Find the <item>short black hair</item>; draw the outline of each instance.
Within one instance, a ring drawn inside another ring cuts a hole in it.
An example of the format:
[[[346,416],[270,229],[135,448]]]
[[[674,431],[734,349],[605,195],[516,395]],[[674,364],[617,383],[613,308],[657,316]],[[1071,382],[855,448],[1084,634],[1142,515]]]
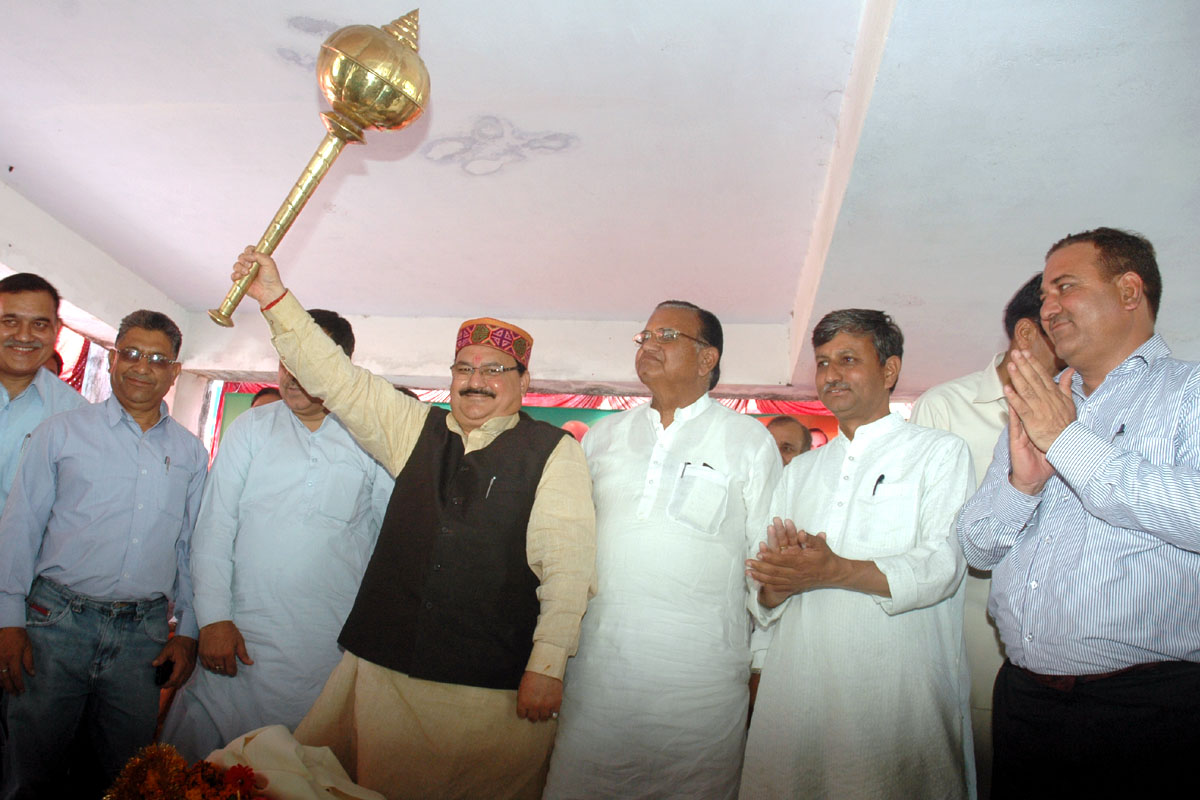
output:
[[[172,358],[178,358],[182,343],[182,335],[180,329],[172,319],[160,312],[142,309],[129,314],[121,320],[116,339],[118,344],[132,328],[161,332],[166,335],[173,349]]]
[[[713,389],[719,381],[720,371],[720,359],[723,352],[723,330],[720,322],[715,314],[688,301],[674,300],[668,300],[659,303],[655,308],[680,308],[693,311],[698,319],[700,331],[700,339],[717,350],[718,356],[717,361],[710,375],[709,390]]]
[[[355,348],[355,339],[351,324],[337,313],[329,310],[316,308],[307,310],[313,319],[325,332],[348,356],[352,356]]]
[[[827,343],[841,332],[871,337],[881,366],[892,356],[903,358],[903,334],[891,317],[882,311],[866,309],[842,309],[827,313],[818,323],[812,332],[812,345],[814,349]]]
[[[1042,303],[1041,292],[1042,273],[1034,273],[1031,279],[1024,284],[1011,299],[1005,309],[1004,316],[1004,327],[1010,343],[1015,335],[1015,329],[1018,322],[1023,319],[1029,319],[1040,326],[1040,311]]]
[[[44,292],[49,294],[53,299],[55,310],[55,316],[57,317],[61,301],[60,295],[55,287],[39,275],[32,273],[24,272],[22,273],[15,273],[0,280],[0,294],[14,294],[22,292]]]
[[[1068,236],[1055,243],[1046,254],[1047,260],[1056,251],[1071,244],[1090,243],[1100,252],[1099,265],[1107,278],[1113,279],[1127,272],[1133,272],[1141,278],[1144,292],[1150,308],[1152,320],[1156,320],[1162,293],[1162,279],[1156,260],[1154,247],[1145,237],[1133,232],[1107,227],[1102,227]]]
[[[251,405],[252,406],[261,398],[269,396],[281,397],[280,390],[276,387],[270,386],[266,386],[257,391],[252,398]]]

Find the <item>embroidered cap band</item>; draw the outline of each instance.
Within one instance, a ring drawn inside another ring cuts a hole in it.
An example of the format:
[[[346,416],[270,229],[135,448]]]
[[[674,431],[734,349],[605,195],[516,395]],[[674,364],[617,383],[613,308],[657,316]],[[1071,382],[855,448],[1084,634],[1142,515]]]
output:
[[[473,345],[481,345],[490,347],[510,355],[527,369],[534,339],[528,333],[519,327],[493,318],[477,318],[462,323],[458,333],[455,351],[456,354],[465,347]]]

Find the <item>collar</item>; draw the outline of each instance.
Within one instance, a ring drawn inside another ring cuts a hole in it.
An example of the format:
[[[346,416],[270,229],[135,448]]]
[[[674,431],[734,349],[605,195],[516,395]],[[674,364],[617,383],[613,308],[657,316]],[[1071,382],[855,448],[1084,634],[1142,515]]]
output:
[[[160,401],[160,419],[148,430],[143,432],[139,424],[129,413],[120,402],[116,395],[112,393],[102,404],[104,417],[111,427],[115,427],[125,419],[140,433],[146,433],[165,424],[169,417],[169,411],[165,401]]]
[[[493,438],[516,426],[519,420],[519,412],[510,415],[500,416],[490,418],[472,432],[472,434],[481,432]],[[446,424],[449,430],[466,439],[468,435],[454,416],[451,410],[446,416]]]
[[[852,441],[841,430],[839,425],[839,435],[835,440],[843,443],[845,448],[859,452],[876,440],[907,424],[899,414],[892,412],[879,419],[858,427]]]
[[[982,404],[991,403],[1005,398],[1003,386],[997,369],[1007,353],[1001,352],[991,358],[988,365],[981,373],[973,402]]]
[[[684,423],[699,416],[709,409],[715,403],[707,392],[685,407],[675,409],[671,426],[673,429],[677,424]],[[661,416],[657,410],[652,407],[652,401],[644,404],[648,417],[658,430],[662,430]]]
[[[1097,391],[1112,378],[1119,378],[1129,375],[1133,375],[1145,372],[1159,360],[1170,356],[1171,350],[1169,346],[1161,336],[1155,333],[1109,373],[1105,377]],[[1077,371],[1072,377],[1071,387],[1074,394],[1083,397],[1082,378]]]
[[[57,380],[57,378],[42,367],[39,367],[30,382],[19,394],[14,397],[8,396],[7,390],[1,385],[0,390],[3,390],[9,402],[23,396],[33,388],[40,398],[44,400],[47,396],[46,385],[46,381],[49,379]]]

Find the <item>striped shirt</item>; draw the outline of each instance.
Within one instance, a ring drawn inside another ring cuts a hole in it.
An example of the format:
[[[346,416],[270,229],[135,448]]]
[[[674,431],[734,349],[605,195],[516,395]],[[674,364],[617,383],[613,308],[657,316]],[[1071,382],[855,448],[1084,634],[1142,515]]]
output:
[[[1001,436],[983,484],[960,512],[956,530],[970,565],[994,571],[988,611],[994,616],[1010,661],[1040,674],[1095,674],[1160,660],[1200,660],[1200,365],[1173,359],[1165,342],[1156,334],[1113,370],[1090,396],[1084,396],[1078,373],[1071,383],[1078,418],[1060,434],[1045,455],[1056,472],[1037,496],[1025,495],[1011,486],[1007,431]]]

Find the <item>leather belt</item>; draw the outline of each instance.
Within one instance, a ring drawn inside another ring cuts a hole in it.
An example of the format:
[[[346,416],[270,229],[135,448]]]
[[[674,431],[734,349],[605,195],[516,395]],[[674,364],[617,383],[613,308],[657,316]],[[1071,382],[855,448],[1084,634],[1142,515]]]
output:
[[[1108,672],[1075,676],[1071,675],[1043,675],[1015,665],[1015,668],[1042,686],[1062,692],[1070,692],[1079,684],[1090,683],[1134,672],[1155,670],[1164,664],[1173,662],[1148,662]]]

